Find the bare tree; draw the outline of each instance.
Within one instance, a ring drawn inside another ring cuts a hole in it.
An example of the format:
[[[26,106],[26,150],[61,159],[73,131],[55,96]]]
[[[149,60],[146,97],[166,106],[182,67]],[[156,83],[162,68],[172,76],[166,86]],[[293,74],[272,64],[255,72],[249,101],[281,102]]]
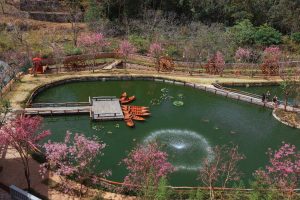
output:
[[[217,146],[213,148],[214,157],[213,161],[208,158],[205,158],[203,166],[200,170],[199,179],[205,186],[209,187],[210,195],[210,199],[213,200],[215,199],[215,191],[214,187],[220,186],[218,187],[226,188],[229,184],[239,180],[241,174],[238,169],[238,162],[246,157],[238,152],[238,146],[230,146],[232,147],[226,146]]]
[[[0,0],[0,4],[1,10],[3,14],[6,14],[4,7],[6,4],[5,0]]]
[[[191,76],[193,75],[193,71],[200,56],[199,54],[200,54],[199,50],[193,42],[193,39],[191,39],[191,40],[187,42],[184,48],[183,55],[183,59],[188,62],[189,68],[189,73]]]
[[[294,69],[289,68],[283,64],[282,63],[280,67],[279,74],[280,76],[283,81],[280,84],[280,88],[281,88],[284,95],[284,108],[286,112],[287,110],[288,100],[291,95],[296,93],[299,88],[299,73],[296,68]]]
[[[72,34],[73,45],[76,46],[77,46],[77,39],[79,32],[79,24],[82,19],[83,15],[83,8],[81,4],[81,0],[63,0],[63,5],[67,8],[68,14],[68,20],[71,24]]]

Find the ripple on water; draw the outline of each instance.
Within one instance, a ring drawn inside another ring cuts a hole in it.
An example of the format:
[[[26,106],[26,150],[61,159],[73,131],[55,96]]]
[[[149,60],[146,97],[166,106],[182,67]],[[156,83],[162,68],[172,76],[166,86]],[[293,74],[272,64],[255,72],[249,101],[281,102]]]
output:
[[[163,150],[167,152],[169,156],[169,160],[174,166],[178,170],[198,170],[202,167],[202,163],[205,158],[211,160],[213,159],[213,155],[211,147],[208,141],[200,134],[193,131],[188,130],[174,129],[163,129],[152,132],[144,139],[144,143],[154,142],[153,141],[157,142],[161,145]]]

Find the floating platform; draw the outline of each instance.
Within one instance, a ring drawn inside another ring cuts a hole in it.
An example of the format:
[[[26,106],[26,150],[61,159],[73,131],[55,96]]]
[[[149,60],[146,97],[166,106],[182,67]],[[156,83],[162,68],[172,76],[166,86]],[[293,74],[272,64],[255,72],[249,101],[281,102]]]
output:
[[[119,100],[118,98],[114,97],[93,97],[90,101],[91,103],[90,116],[92,119],[93,120],[122,120],[125,118],[124,117]]]

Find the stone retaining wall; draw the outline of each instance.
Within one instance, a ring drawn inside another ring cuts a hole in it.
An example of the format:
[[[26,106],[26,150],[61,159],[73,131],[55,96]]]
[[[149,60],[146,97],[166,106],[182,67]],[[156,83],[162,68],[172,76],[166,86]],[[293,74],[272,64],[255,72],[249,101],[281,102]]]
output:
[[[26,105],[29,106],[33,101],[36,96],[41,92],[47,89],[58,85],[62,85],[68,83],[76,82],[81,81],[122,81],[141,80],[150,81],[163,82],[171,84],[180,85],[190,87],[208,92],[218,95],[237,100],[273,109],[274,107],[273,103],[267,102],[262,102],[261,99],[255,98],[240,94],[216,88],[212,85],[208,85],[196,84],[182,81],[176,80],[169,78],[165,78],[150,76],[108,76],[92,77],[83,77],[69,78],[57,81],[43,85],[35,89],[28,99]]]
[[[20,0],[20,10],[23,11],[29,11],[50,12],[62,12],[66,9],[63,9],[63,7],[59,2],[58,0]]]

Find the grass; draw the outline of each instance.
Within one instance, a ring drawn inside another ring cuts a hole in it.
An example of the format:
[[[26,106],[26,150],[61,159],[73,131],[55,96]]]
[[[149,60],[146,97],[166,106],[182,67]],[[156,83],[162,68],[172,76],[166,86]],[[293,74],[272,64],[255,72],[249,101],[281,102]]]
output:
[[[300,127],[300,113],[291,112],[285,111],[281,109],[277,109],[275,112],[275,113],[282,121],[287,123],[294,127]]]

